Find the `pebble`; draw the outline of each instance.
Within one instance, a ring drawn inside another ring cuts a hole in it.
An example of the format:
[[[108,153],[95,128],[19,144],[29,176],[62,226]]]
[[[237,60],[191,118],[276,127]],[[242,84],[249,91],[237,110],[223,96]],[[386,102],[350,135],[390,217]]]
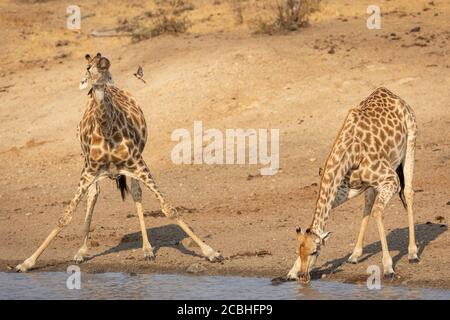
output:
[[[203,272],[207,270],[208,269],[199,263],[193,263],[195,264],[191,264],[186,270],[186,272],[191,273],[199,273]]]

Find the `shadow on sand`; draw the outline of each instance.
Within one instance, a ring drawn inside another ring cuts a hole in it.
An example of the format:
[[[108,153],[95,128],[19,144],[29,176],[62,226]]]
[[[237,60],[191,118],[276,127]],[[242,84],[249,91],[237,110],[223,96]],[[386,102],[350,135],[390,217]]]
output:
[[[198,257],[204,257],[187,248],[180,242],[189,236],[177,225],[172,224],[163,226],[147,229],[147,234],[155,255],[161,247],[171,247],[180,250],[182,253]],[[142,249],[142,238],[141,231],[124,235],[118,245],[93,256],[89,257],[89,260],[97,257],[128,250],[137,249]]]

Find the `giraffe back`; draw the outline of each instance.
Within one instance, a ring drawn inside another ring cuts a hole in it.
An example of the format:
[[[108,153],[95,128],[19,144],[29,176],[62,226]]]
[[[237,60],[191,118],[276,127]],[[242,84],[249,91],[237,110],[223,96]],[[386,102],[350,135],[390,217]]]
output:
[[[359,146],[359,160],[362,165],[371,165],[375,171],[378,165],[384,164],[394,169],[398,167],[403,160],[405,154],[408,134],[415,134],[416,126],[414,113],[404,100],[385,88],[377,88],[369,97],[364,100],[353,110],[355,123],[354,137],[356,142]]]

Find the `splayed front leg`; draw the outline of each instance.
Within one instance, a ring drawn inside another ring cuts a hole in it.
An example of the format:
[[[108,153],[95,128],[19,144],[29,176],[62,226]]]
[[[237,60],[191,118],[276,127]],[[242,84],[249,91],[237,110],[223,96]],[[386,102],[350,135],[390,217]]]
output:
[[[65,213],[59,218],[58,222],[57,227],[53,229],[49,235],[44,241],[41,245],[33,254],[30,258],[26,259],[23,263],[16,266],[16,271],[21,272],[25,272],[33,268],[37,260],[54,238],[58,235],[61,230],[69,224],[72,219],[73,213],[80,201],[83,196],[87,190],[97,177],[92,174],[93,173],[83,172],[81,177],[77,191],[74,197],[71,201]]]

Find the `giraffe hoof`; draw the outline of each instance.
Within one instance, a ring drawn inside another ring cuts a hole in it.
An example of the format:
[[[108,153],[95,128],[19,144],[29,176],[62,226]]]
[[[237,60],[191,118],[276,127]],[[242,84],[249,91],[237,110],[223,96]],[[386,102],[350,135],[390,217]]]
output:
[[[144,253],[144,260],[147,261],[151,261],[155,260],[155,256],[152,249],[150,248],[145,248],[147,249],[143,249]]]
[[[84,262],[85,261],[85,257],[82,255],[78,255],[77,253],[73,259],[74,262],[78,264],[80,264]]]
[[[416,257],[409,259],[409,263],[412,264],[416,264],[420,262],[420,260],[416,255]]]
[[[356,257],[350,256],[347,261],[348,263],[353,264],[358,264],[358,257]]]
[[[387,280],[391,280],[395,279],[395,274],[396,276],[395,272],[387,272],[385,273],[384,274],[384,278]]]
[[[16,272],[24,273],[28,271],[28,269],[24,266],[22,265],[24,264],[20,264],[16,266],[15,269]]]
[[[24,273],[30,270],[34,265],[34,261],[28,259],[23,262],[23,263],[16,266],[15,269],[16,272],[20,272]]]
[[[206,258],[211,262],[220,262],[224,260],[223,256],[218,252],[216,252]]]
[[[147,261],[153,261],[155,260],[155,256],[153,255],[149,256],[151,255],[144,255],[144,260]]]
[[[418,263],[420,260],[417,254],[415,253],[411,253],[413,254],[409,254],[408,257],[409,263]]]

